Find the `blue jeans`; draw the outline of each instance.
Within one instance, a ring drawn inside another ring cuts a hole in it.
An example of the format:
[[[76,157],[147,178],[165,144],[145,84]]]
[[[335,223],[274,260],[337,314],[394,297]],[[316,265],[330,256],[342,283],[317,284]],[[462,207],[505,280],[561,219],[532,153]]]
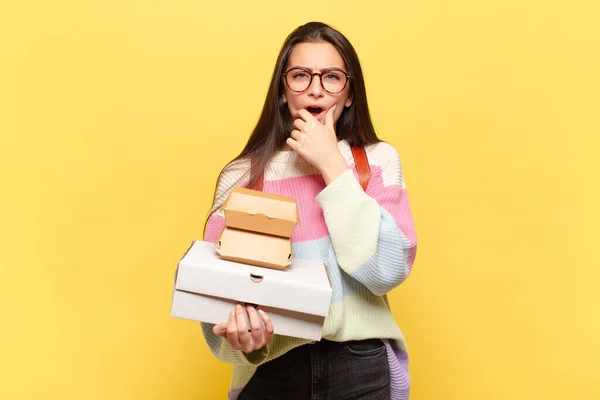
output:
[[[314,344],[304,345],[290,351],[282,356],[260,366],[239,396],[237,400],[379,400],[390,400],[389,371],[385,347],[382,341],[378,339],[343,342],[339,343],[323,340]]]

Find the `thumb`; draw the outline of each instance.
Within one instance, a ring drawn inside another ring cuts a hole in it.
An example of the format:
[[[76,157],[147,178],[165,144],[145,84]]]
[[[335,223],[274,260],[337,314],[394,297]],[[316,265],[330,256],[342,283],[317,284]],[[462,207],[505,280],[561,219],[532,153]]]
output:
[[[227,328],[227,324],[223,323],[218,323],[220,324],[216,324],[213,328],[213,334],[215,334],[215,336],[225,336]]]
[[[334,118],[333,116],[335,111],[337,107],[337,104],[328,110],[328,111],[326,115],[326,119],[325,124],[330,130],[335,131],[334,124]]]

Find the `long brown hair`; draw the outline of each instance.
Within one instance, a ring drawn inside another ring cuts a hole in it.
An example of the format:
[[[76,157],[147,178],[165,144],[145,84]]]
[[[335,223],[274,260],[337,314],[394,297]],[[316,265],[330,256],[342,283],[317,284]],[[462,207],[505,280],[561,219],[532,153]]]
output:
[[[269,161],[276,152],[282,149],[293,128],[293,120],[286,104],[283,100],[284,87],[283,76],[290,55],[295,45],[305,42],[328,42],[336,48],[343,60],[350,78],[349,85],[349,94],[353,100],[351,106],[344,109],[336,124],[336,133],[339,140],[345,139],[350,146],[363,146],[381,141],[376,134],[370,118],[363,75],[358,56],[353,46],[343,34],[326,24],[319,22],[310,22],[295,29],[286,39],[279,54],[273,73],[268,91],[260,117],[242,152],[225,167],[219,176],[219,181],[229,165],[241,159],[254,160],[256,168],[249,172],[249,185],[255,182],[265,169]],[[217,199],[213,197],[213,207]]]

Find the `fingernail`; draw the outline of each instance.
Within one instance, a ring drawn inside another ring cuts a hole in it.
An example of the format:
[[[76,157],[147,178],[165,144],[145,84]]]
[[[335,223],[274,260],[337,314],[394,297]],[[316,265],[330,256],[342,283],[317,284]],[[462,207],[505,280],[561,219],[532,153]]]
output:
[[[219,329],[221,330],[219,331],[224,331],[226,330],[226,326],[224,325],[220,325]]]
[[[258,310],[258,311],[261,315],[266,316],[266,313],[261,309]]]

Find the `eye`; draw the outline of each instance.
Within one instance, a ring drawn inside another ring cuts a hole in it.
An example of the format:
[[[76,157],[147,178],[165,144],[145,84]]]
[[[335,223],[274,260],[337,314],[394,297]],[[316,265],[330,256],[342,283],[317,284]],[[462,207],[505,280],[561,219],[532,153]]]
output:
[[[310,80],[311,76],[309,72],[303,69],[293,69],[288,72],[288,78],[293,80],[304,81]]]
[[[336,80],[340,80],[341,78],[340,74],[335,72],[329,72],[324,76],[325,78],[325,79],[334,81]]]

